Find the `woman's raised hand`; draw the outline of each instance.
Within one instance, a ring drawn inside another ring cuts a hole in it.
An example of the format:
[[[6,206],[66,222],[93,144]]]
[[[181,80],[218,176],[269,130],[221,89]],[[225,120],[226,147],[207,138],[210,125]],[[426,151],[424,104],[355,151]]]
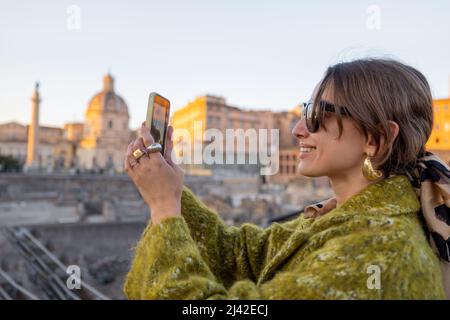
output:
[[[150,129],[146,126],[144,121],[141,126],[140,131],[140,137],[129,144],[124,165],[125,171],[135,184],[144,200],[150,206],[152,223],[157,224],[163,219],[168,217],[181,215],[181,197],[184,179],[184,170],[172,161],[173,140],[172,142],[173,129],[172,125],[168,127],[165,155],[164,158],[160,152],[150,153],[143,156],[137,161],[133,155],[133,152],[138,149],[144,150],[155,141],[150,133]]]

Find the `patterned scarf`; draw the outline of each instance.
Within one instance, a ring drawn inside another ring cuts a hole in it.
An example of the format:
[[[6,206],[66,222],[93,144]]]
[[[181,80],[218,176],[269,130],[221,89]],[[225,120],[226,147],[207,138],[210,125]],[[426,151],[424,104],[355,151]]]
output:
[[[450,263],[450,168],[438,157],[430,152],[425,152],[423,156],[418,159],[414,167],[408,169],[406,173],[414,188],[421,204],[421,216],[429,240],[441,259]]]

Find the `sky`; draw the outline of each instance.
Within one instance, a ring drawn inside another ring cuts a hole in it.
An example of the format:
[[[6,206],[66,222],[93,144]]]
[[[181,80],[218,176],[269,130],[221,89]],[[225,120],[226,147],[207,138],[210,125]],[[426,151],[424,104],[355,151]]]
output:
[[[330,64],[368,56],[395,58],[414,66],[425,74],[436,98],[448,97],[450,88],[450,0],[345,1],[257,0],[101,1],[47,1],[8,1],[0,0],[0,123],[11,121],[29,123],[31,116],[31,97],[35,82],[39,80],[42,99],[40,117],[41,125],[60,126],[67,122],[82,121],[90,98],[102,88],[102,78],[108,71],[114,76],[116,92],[124,98],[129,107],[131,128],[136,128],[145,118],[148,95],[154,90],[171,100],[172,112],[201,95],[210,94],[224,97],[229,104],[247,109],[287,110],[308,99],[314,87]]]

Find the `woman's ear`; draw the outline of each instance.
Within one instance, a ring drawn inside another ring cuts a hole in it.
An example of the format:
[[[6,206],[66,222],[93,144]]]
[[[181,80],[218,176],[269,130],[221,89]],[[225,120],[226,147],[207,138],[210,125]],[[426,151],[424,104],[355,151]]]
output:
[[[394,141],[398,135],[399,133],[399,125],[394,121],[388,120],[390,121],[388,121],[392,136],[392,141]]]
[[[375,140],[371,134],[369,132],[366,147],[366,153],[371,156],[374,156],[377,148],[377,145]],[[391,142],[392,144],[395,140],[399,133],[399,125],[394,121],[389,120],[388,123],[390,132],[391,132]],[[385,146],[386,142],[386,138],[383,134],[380,137],[380,148],[378,149],[382,150]]]

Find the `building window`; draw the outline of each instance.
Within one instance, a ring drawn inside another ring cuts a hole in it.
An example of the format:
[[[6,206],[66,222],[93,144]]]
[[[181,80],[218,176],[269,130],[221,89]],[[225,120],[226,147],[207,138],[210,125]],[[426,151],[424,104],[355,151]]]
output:
[[[108,123],[108,128],[110,128],[110,130],[113,126],[112,120],[109,120]]]

